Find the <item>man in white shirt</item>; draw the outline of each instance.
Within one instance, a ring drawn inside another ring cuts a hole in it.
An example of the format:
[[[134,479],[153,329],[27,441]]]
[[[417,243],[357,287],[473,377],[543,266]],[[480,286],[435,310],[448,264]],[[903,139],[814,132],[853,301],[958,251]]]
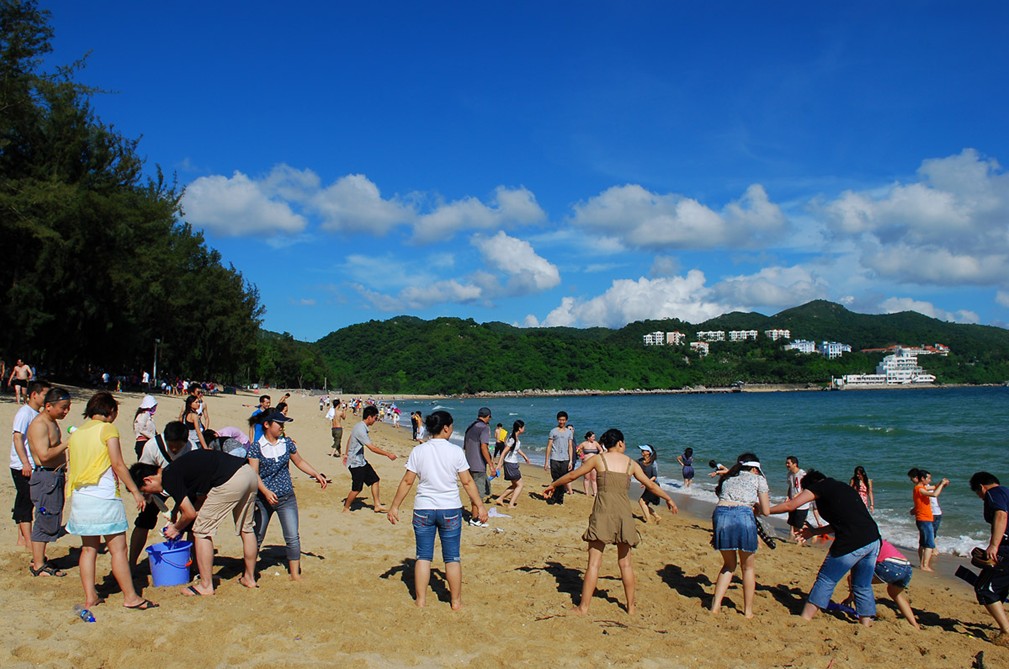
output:
[[[788,471],[787,484],[787,499],[792,499],[798,496],[803,490],[801,482],[807,473],[798,466],[797,456],[791,455],[786,458],[786,467]],[[807,503],[788,513],[788,524],[790,528],[792,539],[801,544],[806,541],[799,534],[806,521],[810,505]]]
[[[12,440],[10,452],[10,467],[15,489],[15,498],[12,513],[14,522],[18,525],[18,546],[23,545],[30,550],[31,546],[31,533],[34,508],[30,496],[30,479],[35,463],[28,448],[26,436],[30,423],[39,413],[43,406],[45,394],[52,388],[49,383],[36,379],[27,386],[27,400],[15,415],[12,426]]]

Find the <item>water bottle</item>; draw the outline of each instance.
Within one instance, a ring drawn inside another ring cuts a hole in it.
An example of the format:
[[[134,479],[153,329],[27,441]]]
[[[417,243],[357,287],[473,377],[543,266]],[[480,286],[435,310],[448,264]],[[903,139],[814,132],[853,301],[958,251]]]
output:
[[[97,621],[91,611],[78,604],[74,608],[74,613],[82,620],[87,623],[93,623]]]

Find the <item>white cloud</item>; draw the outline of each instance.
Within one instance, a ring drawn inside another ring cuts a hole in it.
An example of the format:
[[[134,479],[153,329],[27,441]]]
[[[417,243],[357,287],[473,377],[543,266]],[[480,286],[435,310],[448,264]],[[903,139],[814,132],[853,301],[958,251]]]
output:
[[[861,263],[881,276],[903,282],[937,285],[988,285],[1002,281],[1009,271],[1009,177],[994,160],[983,159],[974,149],[966,149],[958,155],[922,161],[917,181],[870,191],[846,192],[820,209],[834,239],[855,241]]]
[[[771,202],[761,185],[751,185],[740,199],[725,206],[720,214],[695,200],[676,194],[654,194],[634,184],[612,187],[585,202],[576,204],[571,222],[576,227],[585,228],[597,233],[619,237],[628,246],[648,249],[737,247],[759,246],[783,232],[787,222],[779,207]]]
[[[537,254],[529,242],[508,235],[500,231],[490,238],[479,235],[474,236],[472,243],[480,251],[488,265],[508,276],[507,289],[509,294],[518,295],[544,291],[559,285],[561,278],[557,267]]]
[[[1009,292],[1000,290],[997,291],[995,301],[1000,305],[1005,307],[1009,307]]]
[[[691,270],[686,276],[651,279],[641,278],[637,280],[621,279],[613,281],[609,289],[601,295],[587,300],[565,297],[559,306],[550,312],[542,322],[543,326],[593,326],[620,327],[629,322],[646,319],[677,318],[692,322],[699,322],[738,308],[730,304],[714,302],[712,290],[705,285],[705,276],[700,270]],[[526,317],[526,323],[538,323],[537,319]]]
[[[383,199],[377,186],[364,175],[356,174],[342,177],[329,186],[313,194],[309,200],[311,207],[322,216],[322,228],[329,231],[368,232],[383,236],[396,225],[409,224],[415,220],[416,214],[412,206],[398,201]]]
[[[760,307],[783,308],[793,306],[826,296],[829,289],[823,280],[802,266],[790,267],[767,267],[752,275],[728,277],[713,286],[713,292],[719,299],[748,306],[749,311]]]
[[[897,313],[907,311],[913,311],[934,318],[946,321],[975,324],[980,322],[980,318],[975,312],[967,310],[960,310],[951,312],[937,308],[932,303],[905,297],[893,297],[885,300],[880,304],[880,309],[885,313]]]
[[[308,224],[304,217],[294,212],[287,203],[271,199],[259,184],[237,170],[231,178],[218,175],[197,178],[186,189],[182,201],[186,220],[196,227],[226,236],[286,234],[301,232]]]
[[[414,239],[420,242],[432,242],[445,241],[458,232],[464,230],[494,230],[540,222],[546,218],[546,214],[538,205],[533,194],[525,188],[509,189],[499,185],[492,201],[489,205],[482,203],[476,198],[470,197],[439,205],[433,211],[419,216],[414,226]]]

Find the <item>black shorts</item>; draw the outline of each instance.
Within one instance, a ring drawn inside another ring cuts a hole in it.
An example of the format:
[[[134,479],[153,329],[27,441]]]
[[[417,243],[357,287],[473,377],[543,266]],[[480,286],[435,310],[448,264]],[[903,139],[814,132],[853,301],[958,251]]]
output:
[[[30,486],[29,479],[23,476],[21,470],[10,469],[12,476],[16,492],[12,509],[12,518],[15,523],[27,523],[33,521],[34,509],[30,495]]]
[[[28,381],[24,379],[14,379],[13,384],[15,387],[19,387],[27,389],[28,385]]]
[[[808,509],[797,509],[792,511],[788,512],[787,524],[791,527],[797,529],[801,529],[805,524],[808,514]]]
[[[644,490],[641,495],[641,499],[648,505],[659,505],[661,501],[659,497],[653,493],[647,490]]]
[[[979,604],[986,605],[1005,601],[1009,595],[1009,568],[1000,565],[996,567],[990,567],[982,569],[980,574],[974,585],[976,598]]]
[[[152,501],[148,501],[145,505],[144,509],[138,514],[134,522],[134,526],[141,529],[149,531],[155,529],[158,521],[159,509],[157,505]]]
[[[352,490],[356,492],[362,491],[365,485],[370,486],[380,482],[380,478],[369,463],[359,467],[353,467],[349,469],[352,477]]]
[[[522,479],[521,469],[519,463],[514,463],[504,462],[504,478],[508,481],[518,481]]]

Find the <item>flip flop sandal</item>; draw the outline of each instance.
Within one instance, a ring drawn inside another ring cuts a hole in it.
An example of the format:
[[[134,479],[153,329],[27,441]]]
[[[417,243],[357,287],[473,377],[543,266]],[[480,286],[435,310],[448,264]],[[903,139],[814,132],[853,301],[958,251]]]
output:
[[[154,603],[147,599],[145,599],[140,603],[133,606],[125,606],[125,608],[132,610],[144,611],[159,607],[159,604]]]

